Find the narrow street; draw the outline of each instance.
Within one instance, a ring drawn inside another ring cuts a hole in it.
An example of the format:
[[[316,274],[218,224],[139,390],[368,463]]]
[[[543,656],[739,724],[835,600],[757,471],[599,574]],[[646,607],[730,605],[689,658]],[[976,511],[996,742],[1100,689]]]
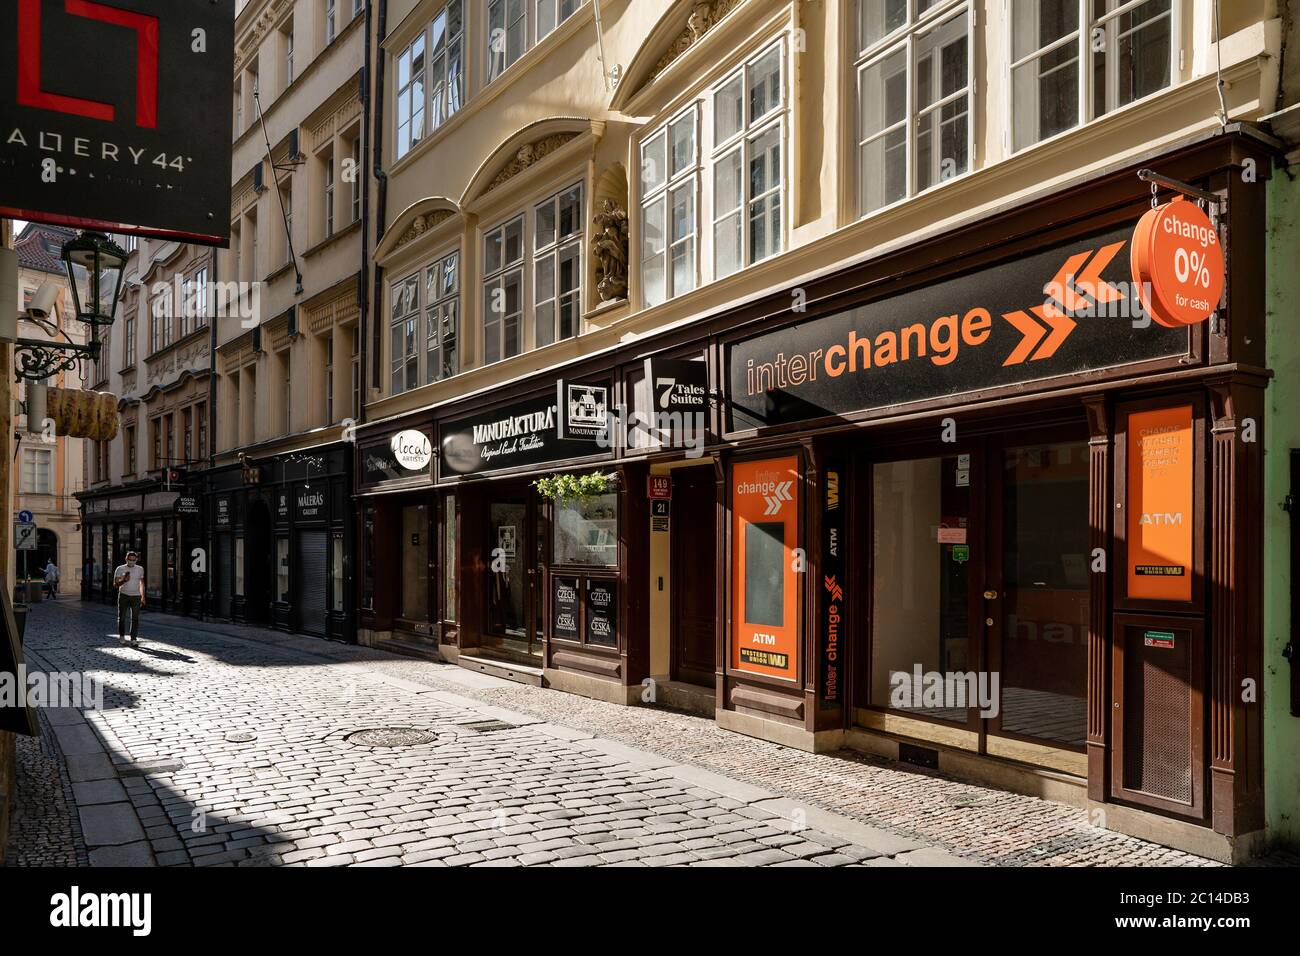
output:
[[[946,780],[926,771],[852,754],[812,755],[720,730],[712,721],[658,708],[622,707],[505,681],[463,669],[309,638],[145,613],[140,648],[120,645],[108,609],[66,599],[34,606],[25,637],[29,669],[84,673],[103,682],[104,705],[101,711],[44,710],[44,739],[20,739],[17,810],[8,865],[586,866],[591,865],[1071,865],[1213,865],[1209,861],[1092,826],[1080,809]]]

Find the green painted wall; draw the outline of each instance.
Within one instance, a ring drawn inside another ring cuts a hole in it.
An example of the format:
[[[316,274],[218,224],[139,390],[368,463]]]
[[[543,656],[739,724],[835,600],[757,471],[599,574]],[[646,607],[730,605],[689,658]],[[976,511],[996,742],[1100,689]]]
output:
[[[1290,598],[1291,584],[1290,549],[1291,517],[1279,506],[1290,489],[1290,449],[1300,448],[1300,164],[1287,171],[1276,170],[1269,181],[1266,280],[1268,287],[1267,340],[1269,368],[1276,374],[1267,391],[1265,503],[1265,585],[1264,708],[1266,808],[1270,838],[1300,846],[1300,718],[1290,716],[1290,672],[1281,652],[1290,638]]]

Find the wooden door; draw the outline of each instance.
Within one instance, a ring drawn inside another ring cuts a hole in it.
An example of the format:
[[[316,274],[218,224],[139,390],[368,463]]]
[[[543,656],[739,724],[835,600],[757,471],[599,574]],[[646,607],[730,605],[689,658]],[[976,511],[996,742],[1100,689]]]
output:
[[[713,465],[676,470],[673,475],[672,524],[672,581],[673,599],[672,678],[712,688],[715,681],[715,622],[717,609],[715,571],[715,554],[717,545],[715,476]]]

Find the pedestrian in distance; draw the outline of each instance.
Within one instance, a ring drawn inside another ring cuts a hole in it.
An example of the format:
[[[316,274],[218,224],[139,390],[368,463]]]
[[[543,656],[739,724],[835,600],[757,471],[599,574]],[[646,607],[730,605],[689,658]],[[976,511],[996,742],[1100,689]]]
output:
[[[138,563],[138,553],[129,550],[125,557],[125,564],[118,566],[113,575],[113,585],[118,588],[118,637],[129,643],[138,643],[139,618],[145,602],[145,571]],[[126,626],[126,619],[129,614],[130,620],[130,631]]]
[[[51,557],[43,570],[45,591],[50,598],[57,598],[59,578],[60,576],[57,566]]]

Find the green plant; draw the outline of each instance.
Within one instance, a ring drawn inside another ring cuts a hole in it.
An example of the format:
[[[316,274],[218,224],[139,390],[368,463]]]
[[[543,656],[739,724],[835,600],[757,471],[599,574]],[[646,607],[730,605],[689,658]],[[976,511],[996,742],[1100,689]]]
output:
[[[553,501],[582,500],[603,494],[613,489],[615,482],[615,475],[597,472],[585,474],[562,473],[540,478],[532,483],[542,497]]]

